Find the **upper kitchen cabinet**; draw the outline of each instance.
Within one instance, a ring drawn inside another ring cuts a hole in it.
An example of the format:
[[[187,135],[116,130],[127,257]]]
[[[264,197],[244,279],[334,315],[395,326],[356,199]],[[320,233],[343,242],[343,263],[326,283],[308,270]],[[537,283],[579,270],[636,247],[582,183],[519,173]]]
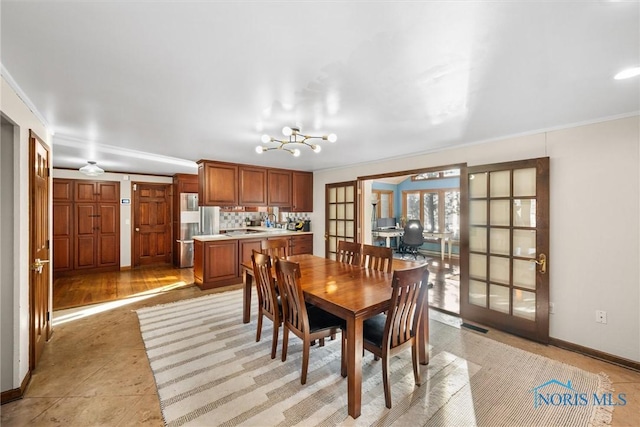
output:
[[[292,212],[313,212],[313,173],[309,172],[293,171],[292,174]]]
[[[292,171],[288,170],[272,169],[268,169],[268,206],[292,207]]]
[[[268,202],[267,197],[268,192],[267,187],[267,182],[268,178],[267,169],[260,167],[239,165],[239,206],[267,206]]]
[[[234,164],[201,160],[198,163],[198,168],[199,186],[198,190],[199,196],[199,204],[202,206],[239,206],[238,175],[238,165]]]
[[[173,182],[174,188],[173,190],[174,194],[187,193],[198,193],[199,186],[198,183],[198,175],[192,174],[175,174],[173,177]]]

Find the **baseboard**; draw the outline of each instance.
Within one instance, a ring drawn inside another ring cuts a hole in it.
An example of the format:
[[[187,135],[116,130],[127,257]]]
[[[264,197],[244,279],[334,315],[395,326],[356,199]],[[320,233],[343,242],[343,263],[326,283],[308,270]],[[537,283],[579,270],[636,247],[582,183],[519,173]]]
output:
[[[22,399],[23,396],[31,377],[31,372],[29,371],[22,382],[20,388],[4,391],[0,395],[0,404],[5,404],[17,400]]]
[[[120,271],[127,271],[132,269],[133,268],[129,265],[130,266],[122,266],[120,267]]]
[[[578,353],[614,364],[637,371],[640,371],[640,362],[638,362],[617,356],[587,347],[550,337],[549,340],[549,344],[560,348]]]

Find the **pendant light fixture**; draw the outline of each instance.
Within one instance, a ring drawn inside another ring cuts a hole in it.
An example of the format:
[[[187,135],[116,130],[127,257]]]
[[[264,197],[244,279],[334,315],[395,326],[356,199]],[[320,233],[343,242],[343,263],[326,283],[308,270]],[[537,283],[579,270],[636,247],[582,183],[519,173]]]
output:
[[[272,150],[284,150],[296,157],[300,156],[301,152],[298,148],[292,148],[289,144],[300,144],[311,148],[315,153],[319,153],[321,150],[321,145],[306,142],[311,139],[318,139],[333,143],[337,140],[337,136],[333,133],[328,135],[320,136],[313,136],[301,134],[299,128],[291,127],[284,127],[282,131],[284,136],[289,138],[287,139],[277,139],[266,134],[262,136],[262,143],[267,144],[273,142],[281,144],[273,147],[257,146],[256,149],[257,154]]]
[[[88,176],[97,176],[102,175],[105,171],[97,165],[95,161],[88,161],[87,164],[79,169],[80,172]]]

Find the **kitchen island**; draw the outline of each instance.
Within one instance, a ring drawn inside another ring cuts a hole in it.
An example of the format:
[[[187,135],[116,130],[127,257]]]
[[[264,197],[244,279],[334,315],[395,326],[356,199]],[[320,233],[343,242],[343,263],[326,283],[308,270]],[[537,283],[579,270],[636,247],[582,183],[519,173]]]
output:
[[[281,239],[287,239],[289,243],[289,249],[288,254],[292,255],[299,254],[313,254],[313,236],[311,232],[294,231],[278,228],[254,227],[229,230],[218,234],[194,236],[194,281],[202,289],[208,289],[240,283],[242,270],[240,266],[244,262],[250,262],[253,249],[259,251],[262,240]]]

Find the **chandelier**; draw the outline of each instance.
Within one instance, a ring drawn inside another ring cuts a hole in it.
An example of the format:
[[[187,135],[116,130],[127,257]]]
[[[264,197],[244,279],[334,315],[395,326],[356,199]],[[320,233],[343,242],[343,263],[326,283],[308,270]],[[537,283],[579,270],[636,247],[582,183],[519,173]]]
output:
[[[88,161],[87,164],[79,169],[80,172],[88,176],[98,176],[104,173],[105,171],[97,165],[95,161]]]
[[[299,128],[284,127],[282,131],[285,137],[289,139],[277,139],[268,135],[263,135],[261,139],[264,144],[275,142],[280,144],[278,146],[270,147],[263,146],[261,145],[256,147],[256,152],[261,153],[272,150],[284,150],[296,157],[300,156],[301,152],[298,148],[291,148],[290,144],[300,144],[311,148],[315,153],[319,153],[322,150],[320,145],[307,142],[308,140],[315,139],[319,139],[333,143],[337,141],[337,136],[333,133],[328,135],[320,136],[312,136],[301,134]]]

